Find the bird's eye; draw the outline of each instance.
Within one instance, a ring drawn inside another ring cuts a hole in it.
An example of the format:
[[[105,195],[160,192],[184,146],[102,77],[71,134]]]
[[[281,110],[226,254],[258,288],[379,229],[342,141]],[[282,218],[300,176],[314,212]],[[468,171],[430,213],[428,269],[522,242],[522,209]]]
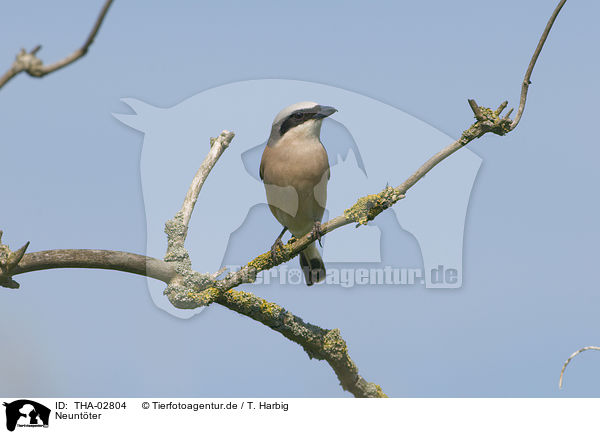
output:
[[[298,113],[294,113],[293,116],[296,119],[301,119],[303,117],[303,113],[299,112]]]

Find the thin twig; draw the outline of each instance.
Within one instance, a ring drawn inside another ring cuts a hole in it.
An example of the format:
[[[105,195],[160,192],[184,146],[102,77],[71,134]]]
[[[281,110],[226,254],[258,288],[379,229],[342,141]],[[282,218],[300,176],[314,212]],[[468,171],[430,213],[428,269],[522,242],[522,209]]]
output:
[[[522,116],[524,110],[527,97],[528,88],[531,83],[530,79],[534,67],[556,18],[567,0],[561,0],[555,9],[548,22],[547,23],[532,57],[529,64],[523,80],[520,98],[520,103],[515,117],[510,128],[514,129],[518,124]]]
[[[596,346],[588,346],[580,349],[572,354],[565,362],[561,370],[559,381],[559,389],[561,389],[563,384],[563,378],[566,367],[567,367],[571,360],[579,354],[585,351],[590,350],[595,350],[600,351],[600,347]]]
[[[101,26],[110,6],[111,6],[113,0],[107,0],[102,9],[91,31],[82,48],[85,53],[93,42]]]
[[[496,112],[497,115],[500,115],[503,110],[505,109],[508,104],[508,101],[506,100],[502,102],[497,109]]]
[[[483,121],[485,119],[482,113],[480,108],[477,104],[474,99],[468,99],[469,106],[470,106],[474,114],[476,119],[479,121]]]
[[[187,233],[189,222],[199,194],[206,179],[220,157],[230,144],[234,137],[234,133],[225,130],[215,139],[211,139],[211,148],[197,172],[189,188],[180,211],[182,214],[182,222],[185,227],[185,231],[184,238]]]
[[[0,88],[2,88],[8,81],[21,72],[27,72],[30,76],[38,78],[42,77],[66,66],[74,62],[85,55],[93,42],[100,28],[108,10],[114,0],[107,0],[104,5],[97,18],[91,31],[83,45],[68,56],[50,65],[45,65],[36,55],[41,48],[41,44],[37,46],[29,52],[22,50],[18,53],[15,60],[7,72],[0,77]]]

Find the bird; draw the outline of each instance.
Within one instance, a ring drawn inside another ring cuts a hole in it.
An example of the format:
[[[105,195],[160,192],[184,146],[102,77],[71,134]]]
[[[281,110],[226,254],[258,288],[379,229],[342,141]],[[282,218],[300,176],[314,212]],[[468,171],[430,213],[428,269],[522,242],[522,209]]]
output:
[[[275,259],[277,250],[284,248],[281,240],[287,229],[296,239],[312,232],[317,240],[321,243],[321,219],[325,209],[327,197],[327,185],[330,175],[328,155],[320,139],[322,121],[337,111],[334,107],[321,105],[315,102],[307,101],[290,105],[279,112],[274,119],[269,137],[262,156],[259,173],[265,187],[268,206],[275,217],[284,228],[271,247],[271,256]],[[326,279],[326,270],[321,256],[314,242],[299,253],[300,265],[305,277],[305,282],[308,286]]]

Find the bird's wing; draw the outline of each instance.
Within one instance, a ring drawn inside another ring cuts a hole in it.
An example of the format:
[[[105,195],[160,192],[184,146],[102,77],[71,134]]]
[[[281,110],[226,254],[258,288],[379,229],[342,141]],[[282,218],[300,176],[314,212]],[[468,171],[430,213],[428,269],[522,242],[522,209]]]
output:
[[[328,181],[330,178],[330,166],[327,152],[324,146],[320,140],[318,141],[322,144],[321,145],[325,151],[325,153],[327,160],[327,168],[328,172],[327,177]]]
[[[268,148],[268,144],[265,148],[265,149],[262,156],[259,171],[259,175],[261,180],[264,180],[264,166],[265,156],[268,152],[269,146]]]

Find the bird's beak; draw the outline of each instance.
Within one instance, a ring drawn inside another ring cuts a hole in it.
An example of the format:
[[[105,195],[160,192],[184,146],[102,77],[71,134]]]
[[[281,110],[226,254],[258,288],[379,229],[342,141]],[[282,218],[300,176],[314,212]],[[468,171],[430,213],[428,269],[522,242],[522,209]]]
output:
[[[338,111],[334,107],[326,106],[319,106],[318,109],[317,113],[312,117],[315,119],[323,119]]]

